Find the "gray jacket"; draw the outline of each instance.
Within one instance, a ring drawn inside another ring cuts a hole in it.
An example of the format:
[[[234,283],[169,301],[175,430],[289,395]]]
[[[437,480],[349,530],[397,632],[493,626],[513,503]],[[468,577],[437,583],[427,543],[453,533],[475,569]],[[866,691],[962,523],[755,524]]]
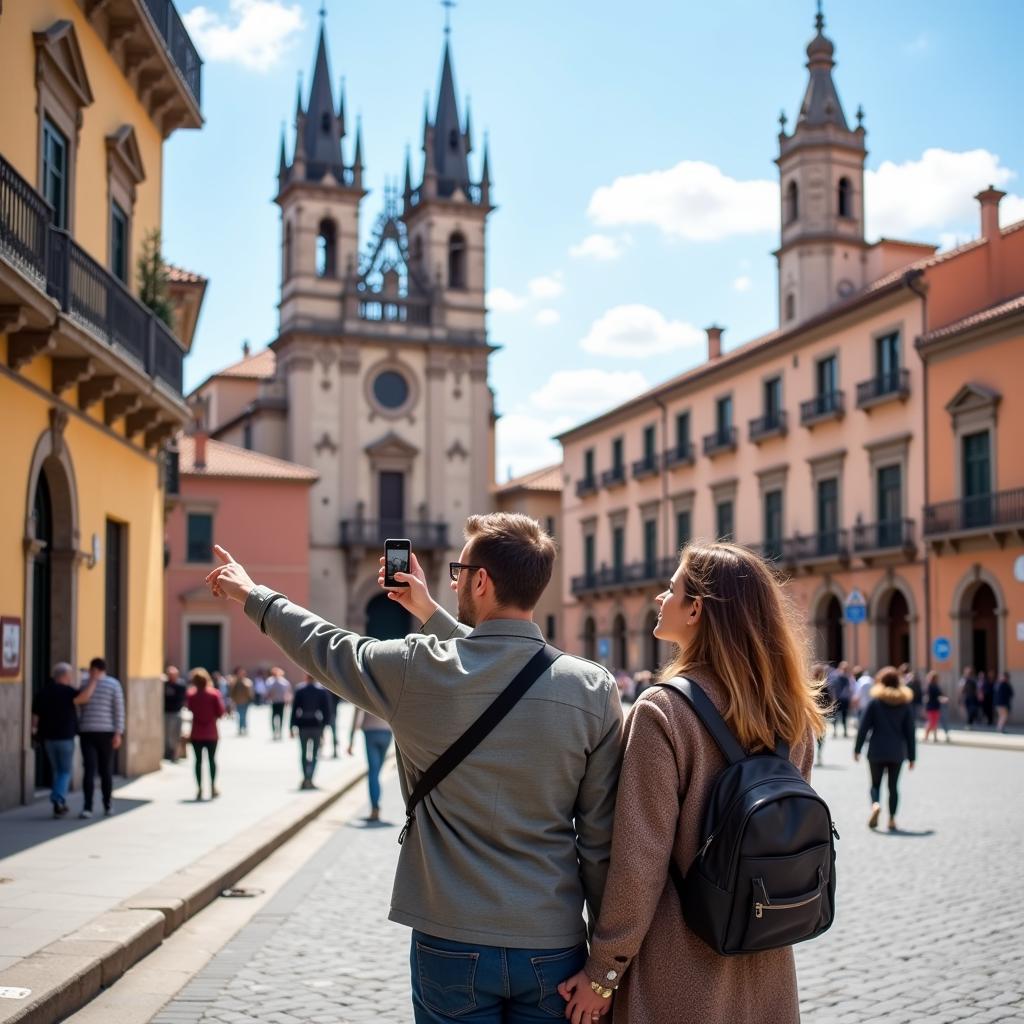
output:
[[[586,939],[582,910],[586,900],[591,921],[596,920],[607,873],[622,736],[622,709],[611,673],[589,661],[565,655],[543,674],[502,722],[417,808],[415,823],[401,849],[389,918],[435,936],[463,942],[517,948],[563,948]],[[389,723],[399,748],[400,785],[405,799],[421,775],[497,697],[545,640],[534,622],[491,619],[471,631],[442,610],[423,624],[423,633],[382,642],[340,629],[264,587],[255,587],[245,603],[245,613],[293,660],[338,694]]]

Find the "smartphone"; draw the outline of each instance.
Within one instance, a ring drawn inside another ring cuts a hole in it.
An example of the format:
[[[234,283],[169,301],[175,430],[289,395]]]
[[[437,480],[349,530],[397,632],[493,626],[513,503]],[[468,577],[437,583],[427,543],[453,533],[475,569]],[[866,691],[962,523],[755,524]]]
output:
[[[407,582],[398,581],[394,579],[394,573],[409,573],[411,558],[411,542],[407,539],[385,539],[385,571],[384,586],[390,588],[409,587]]]

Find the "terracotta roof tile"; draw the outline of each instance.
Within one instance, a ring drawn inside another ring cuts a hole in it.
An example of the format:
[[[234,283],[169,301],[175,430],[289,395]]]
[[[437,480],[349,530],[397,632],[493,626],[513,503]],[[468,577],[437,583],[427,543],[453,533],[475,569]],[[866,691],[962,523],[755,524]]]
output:
[[[563,485],[561,463],[542,468],[509,480],[494,487],[494,493],[503,493],[522,489],[534,491],[561,492]]]
[[[169,263],[165,263],[169,282],[175,284],[207,284],[207,279],[201,275]]]
[[[970,315],[952,323],[922,335],[918,340],[919,345],[927,345],[931,342],[963,332],[1024,310],[1024,292],[1014,298]]]
[[[310,468],[208,438],[206,445],[206,467],[198,470],[195,465],[195,451],[194,436],[183,435],[178,438],[179,464],[179,473],[184,476],[224,477],[305,482],[312,483],[320,476]]]
[[[249,354],[239,361],[213,374],[212,377],[225,377],[255,379],[270,379],[275,376],[276,368],[276,354],[272,349],[266,348],[257,352]]]

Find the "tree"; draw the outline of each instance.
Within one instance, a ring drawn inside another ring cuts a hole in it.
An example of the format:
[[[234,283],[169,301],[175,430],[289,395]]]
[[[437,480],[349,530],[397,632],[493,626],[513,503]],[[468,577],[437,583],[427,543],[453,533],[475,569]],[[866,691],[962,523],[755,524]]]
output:
[[[153,229],[143,239],[142,252],[138,260],[137,271],[139,283],[139,298],[153,313],[169,327],[173,327],[173,310],[168,288],[168,275],[161,251],[161,235],[159,229]]]

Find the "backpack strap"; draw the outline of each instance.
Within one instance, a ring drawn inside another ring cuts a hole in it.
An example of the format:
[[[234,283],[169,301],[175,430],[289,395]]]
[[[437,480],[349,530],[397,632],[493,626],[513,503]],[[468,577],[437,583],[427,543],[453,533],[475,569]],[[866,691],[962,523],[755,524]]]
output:
[[[418,804],[463,760],[477,747],[511,710],[533,684],[564,653],[549,644],[545,644],[531,658],[502,692],[452,745],[431,764],[419,779],[408,800],[406,808],[406,822],[398,837],[398,844],[402,845],[415,819],[415,810]]]
[[[683,696],[690,705],[730,765],[744,760],[747,755],[710,699],[698,684],[684,677],[680,676],[657,684],[671,689]]]

